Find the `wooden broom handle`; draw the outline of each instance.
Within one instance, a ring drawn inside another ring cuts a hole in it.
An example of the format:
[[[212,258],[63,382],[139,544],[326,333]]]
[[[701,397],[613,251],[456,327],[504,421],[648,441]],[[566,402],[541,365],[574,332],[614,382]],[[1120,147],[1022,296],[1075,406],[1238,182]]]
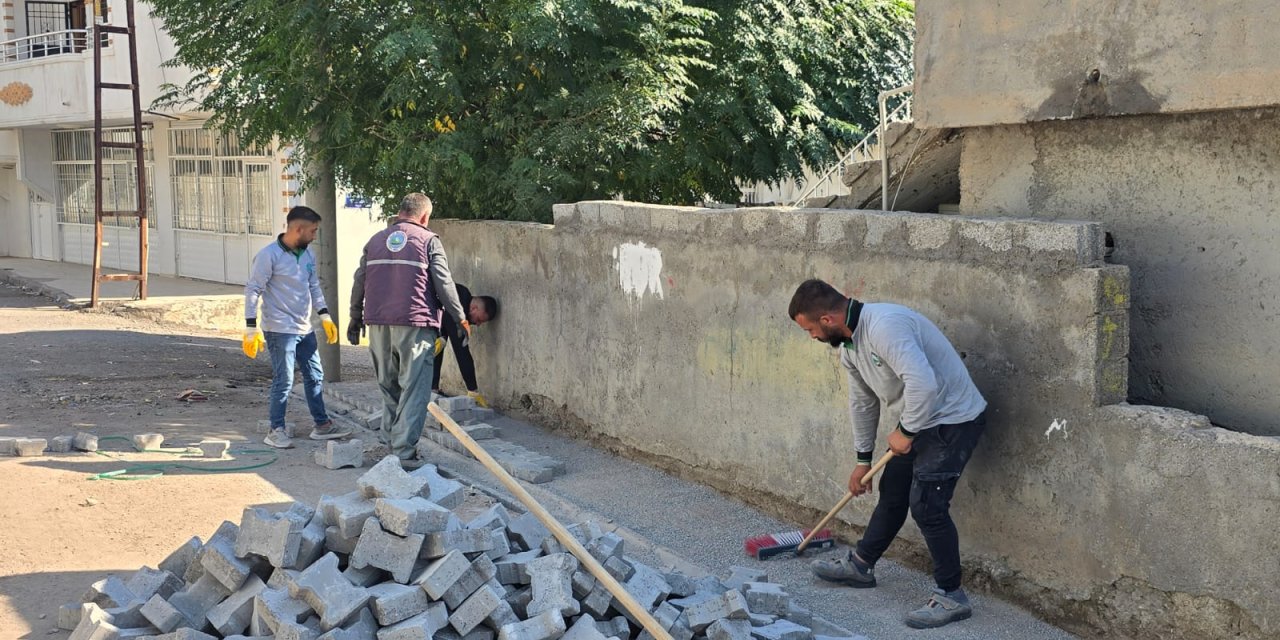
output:
[[[456,438],[513,494],[526,506],[529,510],[585,567],[596,579],[600,581],[628,612],[652,635],[658,640],[674,640],[670,634],[585,548],[575,537],[548,512],[504,469],[442,409],[433,401],[427,406],[430,413]]]
[[[846,492],[843,498],[814,526],[796,549],[797,554],[803,551],[815,535],[841,510],[852,500],[853,496],[852,492]],[[882,470],[895,455],[893,451],[887,451],[871,468],[861,481],[864,485],[870,482],[875,475]]]

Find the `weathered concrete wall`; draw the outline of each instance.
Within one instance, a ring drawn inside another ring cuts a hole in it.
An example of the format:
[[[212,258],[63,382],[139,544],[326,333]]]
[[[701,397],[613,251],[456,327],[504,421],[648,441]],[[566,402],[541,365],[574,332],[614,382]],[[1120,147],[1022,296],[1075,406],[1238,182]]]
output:
[[[971,129],[966,132],[961,167],[961,212],[975,214],[1101,220],[1115,236],[1114,261],[1132,268],[1133,310],[1130,391],[1136,400],[1186,409],[1209,416],[1214,423],[1256,434],[1280,435],[1280,405],[1276,403],[1275,380],[1280,379],[1280,332],[1276,332],[1280,293],[1280,110],[1268,110],[1104,119]]]
[[[1280,44],[1280,14],[1273,0],[1235,0],[1230,2],[1194,0],[1133,1],[1129,0],[1021,0],[1017,2],[993,2],[989,0],[919,0],[916,4],[915,102],[912,110],[918,124],[925,127],[966,127],[1107,115],[1171,113],[1280,105],[1280,60],[1274,54]]]
[[[853,454],[843,375],[833,350],[813,342],[784,313],[795,286],[806,277],[822,277],[861,299],[903,302],[927,314],[953,340],[991,403],[989,432],[956,495],[957,515],[968,565],[1062,625],[1119,635],[1174,638],[1263,637],[1280,632],[1280,605],[1273,597],[1280,554],[1280,441],[1212,429],[1203,418],[1172,410],[1109,404],[1125,398],[1129,292],[1127,267],[1102,264],[1102,230],[1099,224],[980,219],[861,211],[748,209],[713,211],[603,202],[557,207],[555,226],[491,222],[432,221],[446,244],[456,276],[475,290],[500,296],[506,316],[479,329],[475,341],[481,386],[498,405],[556,418],[563,425],[583,428],[628,451],[794,515],[791,504],[822,512],[841,497]],[[873,503],[862,500],[843,514],[854,524],[864,524]],[[1066,433],[1045,434],[1053,420],[1066,420]],[[881,418],[892,424],[897,407]]]

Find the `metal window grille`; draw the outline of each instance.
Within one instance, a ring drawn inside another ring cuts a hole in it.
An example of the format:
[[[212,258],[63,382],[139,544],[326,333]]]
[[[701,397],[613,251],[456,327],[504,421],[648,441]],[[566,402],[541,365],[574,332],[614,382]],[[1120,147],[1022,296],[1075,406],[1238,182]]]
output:
[[[269,149],[242,144],[236,133],[222,134],[206,129],[172,129],[170,133],[171,169],[175,211],[175,226],[180,229],[207,231],[223,233],[271,235],[275,232],[271,202],[271,154]]]
[[[93,129],[53,131],[56,209],[59,222],[94,224]],[[104,208],[110,210],[136,210],[138,199],[136,177],[132,149],[106,148],[103,155]],[[151,143],[151,129],[143,129],[144,154],[147,175],[148,227],[155,228],[154,158]],[[133,139],[133,128],[116,128],[103,130],[104,139],[127,143]],[[104,219],[105,225],[129,228],[137,228],[137,219],[113,217]]]

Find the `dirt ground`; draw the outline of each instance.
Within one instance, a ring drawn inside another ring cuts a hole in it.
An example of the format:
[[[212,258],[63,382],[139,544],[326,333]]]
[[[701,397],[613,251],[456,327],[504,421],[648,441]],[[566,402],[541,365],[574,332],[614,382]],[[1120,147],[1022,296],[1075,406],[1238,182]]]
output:
[[[94,454],[66,454],[32,458],[0,457],[0,634],[0,639],[58,637],[55,628],[58,605],[78,600],[92,582],[108,574],[154,565],[193,534],[206,539],[224,519],[239,523],[243,509],[250,506],[283,507],[297,500],[314,506],[322,495],[351,492],[362,469],[329,471],[315,465],[312,454],[321,444],[304,437],[312,424],[303,403],[291,401],[288,419],[298,425],[297,448],[281,452],[275,462],[256,469],[217,473],[169,469],[159,478],[131,481],[91,480],[92,475],[120,469],[137,462],[179,462],[204,469],[248,466],[276,459],[262,444],[255,424],[266,416],[265,390],[270,381],[270,367],[264,356],[250,362],[239,350],[238,336],[203,333],[112,314],[61,310],[16,288],[0,286],[0,437],[51,437],[84,431],[102,437],[154,432],[165,435],[165,448],[192,444],[208,437],[232,441],[231,460],[215,461],[176,455],[132,453],[130,442],[105,440],[101,446],[111,457]],[[176,398],[187,388],[206,393],[208,401],[187,403]]]

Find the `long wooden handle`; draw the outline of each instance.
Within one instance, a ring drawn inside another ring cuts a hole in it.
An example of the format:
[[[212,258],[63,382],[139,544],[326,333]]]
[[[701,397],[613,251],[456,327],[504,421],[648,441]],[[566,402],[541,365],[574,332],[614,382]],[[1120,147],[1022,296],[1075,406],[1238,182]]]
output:
[[[845,496],[813,527],[797,548],[796,553],[802,552],[817,533],[841,510],[852,500],[853,496],[852,492],[846,492]],[[894,455],[894,451],[888,451],[871,468],[861,481],[864,485],[870,482],[873,477],[887,465]]]
[[[529,510],[585,567],[652,636],[659,640],[674,640],[667,630],[585,549],[580,542],[543,507],[445,412],[433,401],[427,406],[430,413],[456,438],[513,494],[526,506]]]

